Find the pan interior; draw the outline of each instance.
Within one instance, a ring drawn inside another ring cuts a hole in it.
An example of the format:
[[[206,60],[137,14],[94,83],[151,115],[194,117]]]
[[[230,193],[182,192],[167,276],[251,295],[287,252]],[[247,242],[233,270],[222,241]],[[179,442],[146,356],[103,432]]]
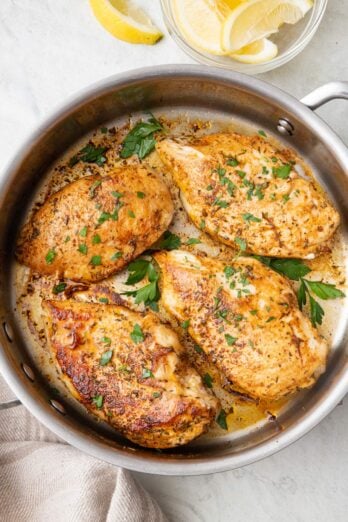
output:
[[[43,408],[48,409],[48,399],[54,399],[64,404],[68,414],[62,419],[67,429],[81,433],[92,443],[97,441],[108,448],[107,460],[118,464],[117,454],[137,455],[144,464],[129,467],[146,470],[146,462],[154,461],[168,464],[178,460],[189,462],[233,455],[242,455],[271,439],[276,440],[281,433],[294,426],[326,396],[341,374],[345,359],[345,337],[347,333],[348,314],[343,302],[330,302],[325,309],[327,316],[321,330],[332,346],[328,369],[311,390],[299,393],[282,407],[276,420],[265,418],[224,435],[218,432],[203,437],[185,447],[160,452],[138,448],[118,435],[107,425],[96,420],[69,396],[61,384],[47,352],[35,339],[29,329],[22,306],[18,307],[18,300],[26,274],[16,263],[13,256],[14,238],[22,222],[26,220],[33,207],[47,191],[53,191],[72,179],[59,178],[59,167],[88,141],[89,137],[100,133],[100,127],[116,128],[122,137],[122,131],[129,122],[129,116],[135,122],[149,109],[158,118],[163,118],[173,134],[191,133],[198,126],[198,135],[216,131],[235,131],[247,134],[257,133],[260,128],[284,145],[292,147],[304,159],[341,213],[342,225],[336,241],[332,260],[338,265],[341,277],[345,277],[344,270],[347,241],[346,204],[342,197],[342,182],[347,189],[347,180],[339,161],[321,139],[299,120],[275,103],[268,102],[260,96],[216,82],[198,82],[185,78],[179,81],[146,83],[111,90],[78,107],[37,140],[16,167],[17,184],[3,194],[3,204],[7,210],[7,219],[2,219],[1,227],[6,231],[3,235],[2,255],[5,268],[2,274],[1,296],[2,302],[2,321],[13,326],[15,343],[10,343],[3,334],[3,345],[21,379],[25,379],[20,369],[21,362],[29,363],[37,376],[34,384],[29,384]],[[280,137],[276,130],[279,117],[289,117],[295,128],[294,135],[285,139]],[[188,221],[179,223],[176,232],[187,234],[181,227],[192,227]]]

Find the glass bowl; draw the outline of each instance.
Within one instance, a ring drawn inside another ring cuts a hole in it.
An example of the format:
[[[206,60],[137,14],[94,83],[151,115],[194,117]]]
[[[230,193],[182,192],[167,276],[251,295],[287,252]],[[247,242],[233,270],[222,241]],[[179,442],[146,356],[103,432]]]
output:
[[[269,38],[278,45],[278,55],[273,59],[265,63],[257,64],[246,64],[238,62],[227,56],[219,56],[208,53],[200,49],[193,47],[184,37],[177,26],[173,13],[171,0],[161,0],[161,4],[163,15],[168,31],[177,44],[190,56],[195,60],[205,64],[249,74],[257,74],[272,70],[288,62],[300,53],[308,44],[313,37],[318,28],[327,7],[328,0],[315,0],[313,7],[302,20],[293,25],[287,25],[280,28],[279,32]]]

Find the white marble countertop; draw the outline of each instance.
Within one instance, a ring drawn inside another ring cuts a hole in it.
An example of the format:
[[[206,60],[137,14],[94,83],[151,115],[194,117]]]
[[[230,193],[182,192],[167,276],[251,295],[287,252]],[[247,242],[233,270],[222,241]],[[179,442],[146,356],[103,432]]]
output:
[[[91,83],[109,75],[132,68],[167,63],[191,63],[190,59],[178,49],[168,35],[154,47],[132,46],[114,39],[95,22],[86,0],[0,0],[0,173],[28,133],[58,105],[64,102],[68,96]],[[342,404],[307,436],[279,454],[245,468],[216,475],[197,477],[160,477],[136,474],[138,478],[157,499],[170,520],[176,522],[212,521],[217,522],[274,522],[346,522],[348,514],[347,484],[348,480],[348,400]],[[328,81],[348,78],[348,0],[329,0],[327,13],[314,39],[304,52],[284,67],[263,75],[264,79],[299,97]],[[348,144],[348,102],[334,101],[318,112],[334,128],[344,141]],[[143,2],[153,18],[165,32],[158,0]]]

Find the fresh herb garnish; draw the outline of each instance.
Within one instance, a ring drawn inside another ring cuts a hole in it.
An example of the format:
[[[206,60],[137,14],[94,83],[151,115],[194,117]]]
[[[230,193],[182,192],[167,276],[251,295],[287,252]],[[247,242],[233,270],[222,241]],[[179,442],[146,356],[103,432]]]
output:
[[[261,256],[253,256],[262,262],[262,263],[292,280],[300,281],[300,285],[297,294],[298,303],[301,310],[307,302],[307,294],[309,298],[311,322],[314,326],[322,324],[322,320],[324,315],[324,311],[320,305],[313,297],[310,292],[311,292],[321,299],[325,300],[332,299],[341,298],[346,295],[334,285],[317,281],[312,281],[303,278],[312,270],[299,259],[285,259],[269,258]]]
[[[87,235],[87,230],[88,230],[87,226],[84,226],[81,230],[79,234],[80,234],[81,237],[86,237]]]
[[[56,253],[54,249],[54,248],[48,251],[45,257],[45,260],[47,264],[52,264],[57,254]]]
[[[153,394],[152,394],[154,398],[158,398],[161,397],[162,393],[161,395],[161,392],[153,392]]]
[[[138,344],[144,341],[144,337],[145,338],[142,330],[139,324],[136,323],[133,328],[133,330],[130,334],[131,339],[132,339],[135,344]]]
[[[243,220],[247,222],[247,223],[254,222],[259,222],[263,221],[259,218],[250,213],[243,213],[242,216]]]
[[[87,163],[95,163],[99,166],[103,166],[106,161],[104,154],[107,150],[107,147],[100,147],[96,146],[92,143],[88,143],[85,147],[80,150],[77,154],[70,159],[69,166],[73,166],[80,161]]]
[[[235,158],[231,157],[229,158],[228,158],[226,162],[228,166],[230,166],[235,167],[239,165],[239,161]]]
[[[153,245],[152,244],[151,250],[174,250],[180,248],[181,244],[181,240],[180,237],[173,233],[169,231],[166,231],[160,239]]]
[[[189,238],[186,243],[186,245],[193,245],[201,243],[200,239],[196,238]]]
[[[258,134],[264,137],[268,137],[267,136],[264,130],[260,129],[258,132]]]
[[[206,373],[202,378],[202,379],[204,383],[208,388],[212,388],[213,382],[213,380],[210,374]]]
[[[128,210],[128,216],[134,219],[136,217],[134,212],[132,210]]]
[[[95,197],[95,193],[96,189],[100,186],[102,182],[101,180],[96,180],[98,181],[93,182],[89,190],[89,198],[92,199]]]
[[[98,409],[102,408],[104,400],[104,397],[101,395],[97,395],[93,397],[92,398],[92,402]]]
[[[110,303],[109,302],[109,299],[104,297],[100,297],[102,298],[99,298],[99,302],[106,304]]]
[[[138,304],[144,302],[146,306],[151,306],[155,302],[159,300],[160,295],[158,287],[158,282],[159,276],[153,264],[149,261],[140,258],[128,265],[129,276],[125,284],[132,285],[140,281],[146,276],[148,276],[149,284],[139,289],[132,291],[124,292],[123,295],[127,295],[135,297],[135,303]]]
[[[216,419],[217,424],[223,429],[226,430],[228,430],[227,419],[227,415],[224,409],[221,409],[219,414],[217,418]]]
[[[122,142],[122,148],[120,154],[121,158],[127,158],[135,154],[138,155],[139,159],[143,159],[154,150],[156,142],[154,135],[155,132],[164,130],[162,126],[152,115],[151,118],[146,122],[140,122],[135,125]]]
[[[94,236],[93,234],[92,241],[92,245],[101,243],[101,238],[99,234],[95,234]]]
[[[101,357],[100,360],[100,365],[103,366],[107,365],[110,361],[112,357],[113,353],[113,350],[109,350],[105,352],[104,352]]]
[[[291,170],[291,165],[283,165],[279,167],[273,167],[272,170],[274,177],[283,179],[287,179],[289,177]]]
[[[237,338],[232,336],[229,334],[225,334],[225,339],[226,341],[229,346],[233,346],[236,343],[237,339]]]
[[[237,237],[234,240],[234,241],[239,248],[241,252],[245,251],[247,247],[247,243],[244,239]]]
[[[137,192],[137,197],[140,199],[144,199],[145,197],[145,193],[140,191]]]
[[[154,378],[154,375],[151,370],[147,368],[143,368],[142,371],[142,378],[146,379],[150,378]]]
[[[183,321],[180,326],[184,329],[187,329],[189,327],[190,323],[190,319]]]
[[[79,243],[78,250],[79,252],[85,255],[87,255],[88,249],[87,245],[84,243],[80,244]]]
[[[68,237],[67,235],[64,241],[64,243],[65,243],[69,242],[71,238],[70,238],[69,234]]]
[[[111,338],[107,337],[103,336],[105,337],[102,337],[101,342],[105,343],[108,346],[112,345],[111,344]]]
[[[120,259],[122,256],[123,255],[122,252],[115,252],[110,258],[110,260],[114,261]]]
[[[59,283],[53,287],[53,293],[57,295],[58,294],[64,291],[67,285],[66,283],[62,282]]]
[[[217,206],[221,208],[225,208],[229,207],[229,203],[224,200],[220,200],[222,199],[220,198],[219,197],[214,200],[213,205]]]
[[[202,354],[204,353],[203,349],[197,344],[194,344],[194,349],[197,353]]]
[[[94,257],[93,255],[90,261],[90,263],[94,266],[98,266],[102,264],[101,257],[100,255],[95,255]]]
[[[206,224],[205,220],[203,219],[202,219],[199,225],[200,230],[203,230],[205,228]]]

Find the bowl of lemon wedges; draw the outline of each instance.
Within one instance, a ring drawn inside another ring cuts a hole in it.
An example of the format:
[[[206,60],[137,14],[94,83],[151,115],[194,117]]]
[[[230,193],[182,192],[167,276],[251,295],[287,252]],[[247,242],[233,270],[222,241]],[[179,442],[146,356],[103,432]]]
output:
[[[251,74],[265,72],[284,64],[293,58],[306,47],[314,35],[324,14],[328,0],[161,0],[163,16],[170,34],[180,47],[195,60],[207,64]],[[162,33],[152,22],[149,16],[152,12],[148,7],[148,14],[142,11],[134,0],[90,0],[90,4],[97,19],[113,36],[131,43],[154,44],[162,38]]]

